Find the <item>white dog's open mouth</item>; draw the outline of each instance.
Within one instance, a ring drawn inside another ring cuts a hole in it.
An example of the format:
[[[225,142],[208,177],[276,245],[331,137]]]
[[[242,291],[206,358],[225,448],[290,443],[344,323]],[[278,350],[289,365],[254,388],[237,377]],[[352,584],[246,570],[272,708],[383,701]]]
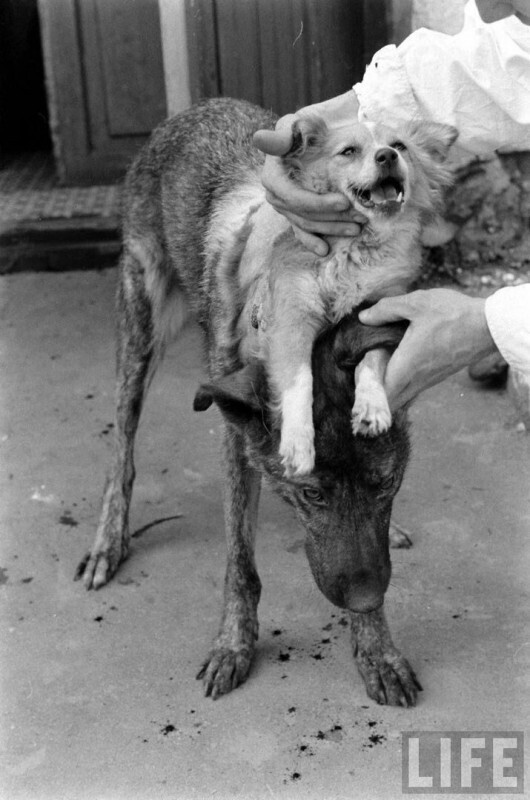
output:
[[[387,176],[376,183],[369,189],[361,189],[353,188],[353,192],[355,197],[364,208],[377,208],[381,210],[399,210],[405,199],[405,187],[403,182],[396,177]]]

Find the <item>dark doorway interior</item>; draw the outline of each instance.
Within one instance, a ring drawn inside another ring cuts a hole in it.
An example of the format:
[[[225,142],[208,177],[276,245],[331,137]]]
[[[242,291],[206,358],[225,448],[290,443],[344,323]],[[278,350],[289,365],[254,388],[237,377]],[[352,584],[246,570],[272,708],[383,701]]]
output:
[[[0,5],[0,150],[6,154],[50,150],[51,146],[38,12],[37,0],[1,0]]]

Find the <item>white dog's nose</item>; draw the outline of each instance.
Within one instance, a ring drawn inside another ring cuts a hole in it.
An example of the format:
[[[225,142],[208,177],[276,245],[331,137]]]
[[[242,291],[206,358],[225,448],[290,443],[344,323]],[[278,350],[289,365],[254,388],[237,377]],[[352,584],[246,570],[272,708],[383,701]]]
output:
[[[382,166],[385,165],[390,166],[397,160],[398,154],[395,150],[389,147],[383,147],[376,151],[375,155],[375,159],[376,163]]]

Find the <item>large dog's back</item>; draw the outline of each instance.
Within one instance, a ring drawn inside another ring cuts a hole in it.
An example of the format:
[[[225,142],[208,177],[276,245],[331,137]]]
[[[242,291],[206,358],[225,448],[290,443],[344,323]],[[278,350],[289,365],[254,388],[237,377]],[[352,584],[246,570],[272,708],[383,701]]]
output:
[[[145,252],[144,262],[157,265],[157,280],[164,280],[165,286],[160,288],[160,294],[168,298],[175,289],[184,289],[200,322],[207,323],[211,298],[204,277],[204,255],[205,239],[216,203],[229,192],[252,179],[258,180],[264,157],[252,144],[252,136],[257,129],[274,126],[275,118],[273,114],[247,102],[228,99],[204,101],[161,124],[137,157],[127,175],[124,194],[125,198],[123,220],[124,244]]]

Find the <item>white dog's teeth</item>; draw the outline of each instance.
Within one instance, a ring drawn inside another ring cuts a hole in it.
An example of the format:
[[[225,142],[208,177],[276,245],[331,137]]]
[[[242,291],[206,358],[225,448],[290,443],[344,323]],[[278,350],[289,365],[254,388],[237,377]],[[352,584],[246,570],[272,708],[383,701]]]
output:
[[[404,198],[403,193],[403,191],[400,191],[396,199],[397,202],[402,202]]]

